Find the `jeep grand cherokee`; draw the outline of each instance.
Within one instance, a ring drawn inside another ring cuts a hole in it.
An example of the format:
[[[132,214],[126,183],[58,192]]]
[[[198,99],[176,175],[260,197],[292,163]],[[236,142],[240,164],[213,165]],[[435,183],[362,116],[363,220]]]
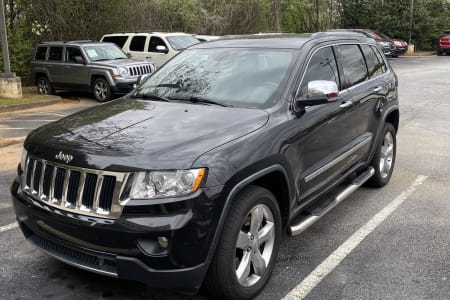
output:
[[[34,130],[26,139],[17,177],[11,189],[17,220],[26,238],[49,255],[77,267],[109,276],[135,280],[154,286],[195,293],[203,283],[212,294],[227,299],[247,299],[256,296],[265,286],[275,265],[283,229],[292,235],[299,234],[364,183],[379,187],[388,183],[394,168],[399,117],[396,76],[373,40],[357,34],[319,33],[312,35],[271,35],[217,41],[193,46],[181,53],[152,75],[131,95],[73,115]]]

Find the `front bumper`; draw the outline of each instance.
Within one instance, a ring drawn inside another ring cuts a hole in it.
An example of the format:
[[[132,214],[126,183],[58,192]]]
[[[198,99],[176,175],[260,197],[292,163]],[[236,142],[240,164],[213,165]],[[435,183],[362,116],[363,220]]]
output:
[[[13,203],[18,222],[26,238],[46,253],[68,264],[90,271],[109,276],[138,281],[153,287],[171,288],[191,294],[196,293],[200,287],[207,270],[212,241],[217,225],[219,207],[215,207],[211,199],[218,199],[219,188],[205,190],[194,198],[165,205],[125,208],[121,217],[115,221],[89,217],[85,218],[72,213],[66,214],[33,199],[21,191],[19,183],[16,179],[11,188]],[[163,248],[158,242],[158,237],[165,237],[168,241],[168,248]]]

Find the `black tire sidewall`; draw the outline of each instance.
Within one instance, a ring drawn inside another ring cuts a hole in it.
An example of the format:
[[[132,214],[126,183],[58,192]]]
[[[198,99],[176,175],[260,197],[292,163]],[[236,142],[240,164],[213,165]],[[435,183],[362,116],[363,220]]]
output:
[[[385,123],[380,141],[379,142],[376,152],[371,164],[375,171],[375,173],[368,182],[369,185],[376,187],[381,187],[387,184],[392,176],[395,165],[396,159],[397,142],[396,141],[396,132],[392,124],[388,123]],[[393,138],[394,149],[393,150],[393,158],[391,168],[387,177],[382,177],[379,168],[379,164],[381,153],[381,148],[383,144],[384,139],[388,131],[390,132]]]
[[[221,239],[216,250],[216,262],[222,271],[221,278],[223,285],[227,285],[226,292],[222,291],[218,293],[214,292],[215,295],[227,299],[250,299],[256,296],[264,287],[267,283],[270,277],[276,262],[281,240],[281,217],[279,208],[276,200],[272,193],[266,189],[254,186],[250,186],[240,193],[235,200],[223,229]],[[267,206],[271,209],[274,218],[275,228],[275,237],[273,250],[271,259],[264,275],[256,284],[250,287],[245,287],[241,286],[236,277],[234,260],[235,256],[235,247],[237,240],[238,234],[247,216],[254,207],[259,204],[263,204]],[[237,219],[241,221],[236,222]]]
[[[99,102],[106,102],[112,99],[112,95],[111,88],[109,84],[106,79],[100,78],[98,78],[94,81],[93,86],[93,92],[95,99]],[[107,89],[106,99],[99,99],[96,94],[95,89],[96,86],[98,82],[102,82],[106,85]]]

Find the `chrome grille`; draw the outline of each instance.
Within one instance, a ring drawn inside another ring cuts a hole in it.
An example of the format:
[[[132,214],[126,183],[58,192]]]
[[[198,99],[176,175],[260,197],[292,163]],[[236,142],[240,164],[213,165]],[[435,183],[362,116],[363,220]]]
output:
[[[154,70],[154,66],[152,65],[148,64],[146,65],[140,65],[128,67],[129,72],[130,76],[136,76],[148,74],[152,73]]]
[[[41,201],[50,206],[54,207],[67,211],[85,215],[113,219],[117,219],[120,215],[122,211],[122,206],[120,203],[120,196],[124,187],[129,174],[116,172],[103,171],[73,167],[43,160],[38,158],[28,157],[22,180],[24,184],[24,191],[34,199]]]

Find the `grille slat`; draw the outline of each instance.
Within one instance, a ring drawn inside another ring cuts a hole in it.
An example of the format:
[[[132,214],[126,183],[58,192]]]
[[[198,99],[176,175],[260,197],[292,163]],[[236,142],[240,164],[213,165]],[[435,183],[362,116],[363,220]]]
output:
[[[53,202],[58,203],[60,203],[62,199],[63,192],[64,186],[65,176],[66,170],[61,168],[57,168],[56,173],[54,184],[54,189]]]
[[[28,157],[24,174],[22,176],[22,182],[24,182],[24,191],[37,200],[45,201],[49,205],[64,210],[90,216],[95,216],[105,218],[118,218],[122,212],[121,194],[125,186],[125,183],[129,176],[128,173],[109,172],[78,168]]]
[[[82,205],[88,209],[92,209],[94,200],[96,184],[97,182],[97,176],[93,174],[86,174],[82,198]]]
[[[42,200],[46,200],[50,199],[50,191],[52,179],[52,176],[54,168],[53,166],[47,164],[44,172],[42,188],[42,193],[41,198]]]

